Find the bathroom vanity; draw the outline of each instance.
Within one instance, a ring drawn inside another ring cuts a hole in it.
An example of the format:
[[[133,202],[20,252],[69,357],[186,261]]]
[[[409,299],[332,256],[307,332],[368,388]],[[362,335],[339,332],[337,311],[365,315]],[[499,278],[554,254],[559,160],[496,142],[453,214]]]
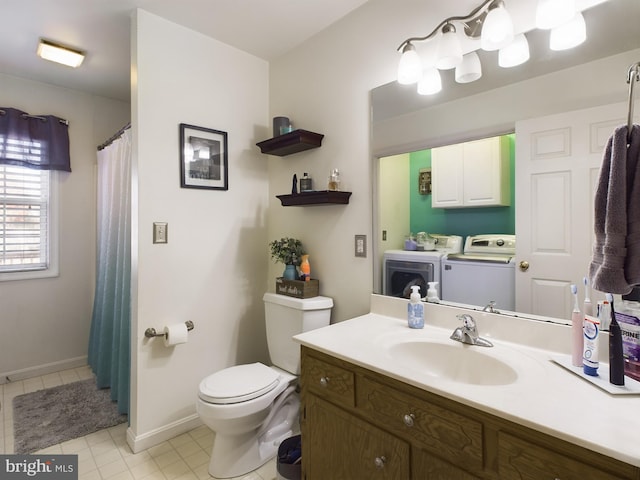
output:
[[[334,478],[347,479],[506,479],[549,480],[619,479],[640,480],[640,448],[638,444],[640,395],[610,395],[550,361],[550,355],[562,353],[564,343],[569,344],[569,326],[536,323],[504,326],[505,319],[493,314],[474,312],[481,337],[489,336],[496,347],[469,346],[447,339],[457,325],[457,308],[425,304],[425,330],[409,330],[403,317],[407,301],[373,296],[370,314],[295,337],[302,345],[302,393],[303,477],[308,480]],[[529,340],[529,345],[513,344],[510,337],[520,338],[524,333]],[[581,414],[592,416],[580,423]]]

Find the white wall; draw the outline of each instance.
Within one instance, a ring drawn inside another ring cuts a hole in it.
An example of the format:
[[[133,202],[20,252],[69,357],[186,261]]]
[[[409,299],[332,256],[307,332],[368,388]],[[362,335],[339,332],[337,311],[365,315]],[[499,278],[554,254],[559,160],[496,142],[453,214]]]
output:
[[[268,255],[266,224],[268,188],[266,160],[254,144],[268,135],[268,64],[264,61],[139,9],[133,23],[132,61],[133,66],[132,115],[134,143],[133,255],[132,370],[131,423],[127,439],[136,451],[190,428],[198,420],[195,412],[198,384],[207,375],[233,364],[254,361],[268,362],[264,324],[263,301]],[[184,123],[228,132],[229,191],[180,189],[179,175],[179,123]],[[144,329],[192,319],[195,325],[187,343],[166,349],[160,340],[149,340],[144,337]],[[152,225],[154,221],[168,222],[168,244],[152,244]]]
[[[529,83],[540,99],[530,93],[517,95],[519,86],[501,88],[488,93],[492,102],[482,103],[483,109],[477,108],[475,103],[465,110],[475,122],[472,126],[459,122],[459,115],[443,114],[444,106],[417,113],[400,127],[379,125],[370,131],[370,89],[394,81],[399,57],[395,49],[408,36],[424,30],[424,18],[428,18],[427,3],[412,2],[407,8],[399,8],[394,0],[370,0],[342,20],[309,40],[299,47],[271,63],[270,113],[289,116],[296,126],[326,134],[321,149],[284,158],[271,157],[269,163],[270,198],[268,224],[269,239],[285,234],[299,237],[310,250],[314,275],[320,279],[321,294],[333,297],[336,302],[332,321],[340,321],[369,311],[369,299],[374,277],[380,273],[372,268],[371,251],[368,259],[355,258],[353,254],[354,234],[366,233],[372,246],[373,210],[374,155],[390,155],[410,151],[407,145],[414,146],[413,151],[431,145],[423,139],[451,140],[464,134],[477,135],[482,133],[477,120],[489,115],[494,132],[497,124],[503,127],[515,119],[506,115],[515,103],[532,102],[550,108],[579,108],[626,99],[625,73],[629,63],[637,60],[637,51],[606,65],[607,71],[585,69],[562,84],[554,83],[555,77],[541,77]],[[344,188],[353,192],[350,205],[343,207],[284,208],[279,205],[273,195],[289,191],[292,173],[309,172],[321,182],[333,166],[341,168]],[[279,269],[271,267],[268,278],[275,277]],[[545,114],[538,109],[536,115]]]
[[[34,114],[52,114],[69,120],[71,173],[59,172],[59,277],[43,279],[0,282],[0,383],[45,373],[86,364],[89,328],[91,319],[95,270],[95,180],[96,148],[130,120],[130,107],[127,103],[89,95],[78,91],[7,75],[0,73],[0,106],[16,108]]]
[[[321,148],[287,157],[269,157],[270,195],[268,229],[270,239],[293,235],[301,240],[309,252],[313,277],[320,279],[320,294],[334,298],[333,323],[368,312],[369,298],[372,288],[373,265],[371,248],[372,242],[372,202],[373,184],[372,163],[369,156],[370,109],[369,92],[373,87],[390,81],[392,72],[396,71],[394,50],[399,38],[392,33],[394,27],[387,28],[387,21],[396,17],[399,10],[394,2],[371,0],[338,23],[306,42],[298,48],[271,63],[270,116],[283,115],[290,117],[296,127],[326,134]],[[348,206],[281,207],[274,195],[290,192],[292,174],[311,173],[317,189],[323,188],[330,170],[335,167],[341,171],[341,189],[353,192]],[[354,257],[354,238],[355,234],[366,234],[369,250],[367,258]],[[270,267],[269,281],[281,273],[281,265]]]

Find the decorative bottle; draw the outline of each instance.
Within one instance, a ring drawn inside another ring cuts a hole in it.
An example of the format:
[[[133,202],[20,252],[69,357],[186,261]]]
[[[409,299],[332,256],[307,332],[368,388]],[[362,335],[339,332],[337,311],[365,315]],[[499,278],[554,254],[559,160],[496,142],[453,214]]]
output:
[[[312,182],[311,176],[310,178],[306,172],[305,172],[303,177],[300,180],[300,191],[303,192],[313,191]]]
[[[311,270],[309,260],[309,255],[305,253],[302,257],[300,268],[302,280],[306,281],[310,281],[311,277]]]
[[[331,191],[339,191],[340,189],[340,179],[339,172],[337,168],[334,168],[331,173],[329,177],[328,186],[328,190]]]

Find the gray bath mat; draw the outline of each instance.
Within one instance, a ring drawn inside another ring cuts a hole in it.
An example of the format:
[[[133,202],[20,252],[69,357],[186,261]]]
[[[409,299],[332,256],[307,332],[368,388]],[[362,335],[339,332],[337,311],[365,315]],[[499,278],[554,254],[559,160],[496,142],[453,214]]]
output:
[[[110,389],[97,389],[95,378],[59,386],[17,396],[13,399],[14,435],[14,448],[16,454],[28,454],[62,442],[87,435],[96,431],[123,423],[127,420],[127,415],[118,413],[116,403],[110,399]]]

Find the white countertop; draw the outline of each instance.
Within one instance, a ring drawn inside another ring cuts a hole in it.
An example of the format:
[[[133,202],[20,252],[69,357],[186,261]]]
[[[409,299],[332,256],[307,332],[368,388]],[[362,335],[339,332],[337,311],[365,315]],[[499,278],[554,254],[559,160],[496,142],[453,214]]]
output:
[[[570,327],[537,321],[479,312],[472,312],[435,304],[425,304],[425,329],[408,329],[406,319],[406,300],[372,295],[371,313],[293,337],[301,344],[414,386],[587,448],[640,468],[640,395],[611,395],[551,361],[551,356],[569,353]],[[406,340],[427,340],[434,342],[451,344],[455,347],[476,349],[508,364],[517,372],[517,381],[503,385],[476,385],[451,381],[422,371],[417,364],[414,369],[398,362],[385,350],[389,345]],[[480,336],[493,341],[494,347],[467,346],[447,338],[460,323],[456,318],[457,313],[471,313],[476,320]],[[601,350],[601,358],[607,358],[607,350]]]

